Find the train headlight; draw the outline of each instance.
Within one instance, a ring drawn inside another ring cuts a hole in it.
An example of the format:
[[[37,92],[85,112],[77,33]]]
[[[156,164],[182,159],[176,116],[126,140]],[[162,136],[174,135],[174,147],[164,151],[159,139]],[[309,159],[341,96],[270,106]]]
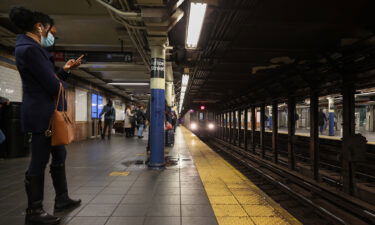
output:
[[[213,130],[215,127],[216,126],[212,123],[209,123],[208,125],[208,129]]]
[[[199,126],[195,123],[191,123],[190,126],[190,127],[192,130],[196,130],[198,127]]]

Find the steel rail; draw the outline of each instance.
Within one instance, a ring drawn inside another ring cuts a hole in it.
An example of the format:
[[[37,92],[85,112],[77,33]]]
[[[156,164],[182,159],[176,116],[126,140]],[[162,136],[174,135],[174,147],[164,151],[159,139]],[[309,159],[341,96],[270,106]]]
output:
[[[234,146],[216,138],[212,139],[218,143],[227,147],[234,151],[242,157],[258,164],[265,168],[266,168],[302,187],[310,191],[328,201],[332,204],[347,211],[360,218],[365,218],[370,221],[374,223],[375,219],[374,207],[369,204],[362,201],[358,199],[352,197],[348,197],[343,193],[334,193],[326,187],[320,185],[318,186],[312,181],[307,178],[302,178],[301,176],[297,176],[294,171],[289,171],[286,169],[279,166],[274,165],[272,162],[262,159],[259,157],[243,150],[236,146]]]
[[[270,182],[275,185],[280,187],[281,188],[285,191],[301,200],[306,203],[310,206],[331,217],[336,221],[337,221],[344,225],[351,225],[342,219],[338,217],[326,209],[316,204],[312,201],[301,194],[297,193],[289,187],[283,183],[277,180],[271,176],[265,173],[259,169],[247,162],[244,158],[237,154],[233,154],[233,152],[231,152],[218,146],[216,147],[218,147],[227,154],[239,161],[244,166],[253,170],[265,178]]]

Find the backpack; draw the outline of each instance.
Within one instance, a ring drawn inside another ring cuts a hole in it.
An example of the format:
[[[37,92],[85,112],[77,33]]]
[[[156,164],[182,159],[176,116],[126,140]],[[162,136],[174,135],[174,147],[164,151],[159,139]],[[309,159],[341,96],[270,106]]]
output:
[[[114,109],[112,106],[111,109],[107,112],[105,114],[105,118],[107,118],[113,115],[114,115]]]
[[[136,113],[136,120],[138,124],[143,124],[145,119],[144,116],[143,112],[139,111]]]

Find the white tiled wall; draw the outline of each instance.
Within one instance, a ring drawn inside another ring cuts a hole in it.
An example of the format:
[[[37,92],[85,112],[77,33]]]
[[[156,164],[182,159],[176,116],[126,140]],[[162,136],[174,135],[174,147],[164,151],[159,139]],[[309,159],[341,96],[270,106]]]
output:
[[[88,120],[87,109],[87,91],[86,91],[76,88],[75,91],[75,120],[78,121],[86,121]]]
[[[11,69],[0,65],[0,96],[3,97],[7,98],[12,102],[22,102],[22,84],[20,76],[17,70]]]
[[[118,104],[113,105],[115,106],[116,114],[116,118],[117,122],[119,120],[124,120],[125,116],[124,112],[125,110],[125,104],[123,103],[121,103],[121,106]]]

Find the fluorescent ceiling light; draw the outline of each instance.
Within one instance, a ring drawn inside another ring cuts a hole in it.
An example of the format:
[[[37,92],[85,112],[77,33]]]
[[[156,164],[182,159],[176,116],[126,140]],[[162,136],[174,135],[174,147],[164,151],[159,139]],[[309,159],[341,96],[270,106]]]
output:
[[[185,95],[186,89],[187,89],[187,85],[189,80],[189,75],[185,74],[182,77],[181,91],[180,94],[179,111],[180,114],[182,109],[182,108]]]
[[[129,83],[119,82],[115,82],[113,83],[109,83],[107,84],[112,85],[127,86],[147,86],[150,84],[148,83]]]
[[[184,74],[182,77],[182,86],[187,86],[189,79],[189,75]]]
[[[186,43],[188,48],[196,48],[198,43],[202,27],[205,14],[207,5],[206,3],[191,3],[190,8],[189,21],[188,28],[187,41]]]

